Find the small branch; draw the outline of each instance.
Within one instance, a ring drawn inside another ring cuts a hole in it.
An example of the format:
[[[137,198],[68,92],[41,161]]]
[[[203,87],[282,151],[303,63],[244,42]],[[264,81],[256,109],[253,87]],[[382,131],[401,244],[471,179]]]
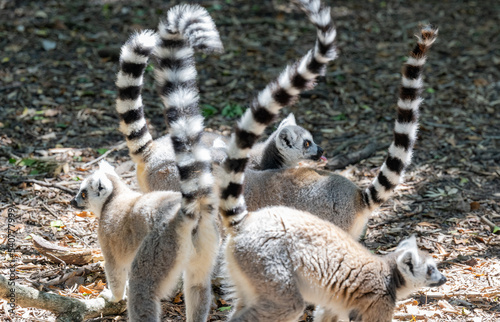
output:
[[[36,290],[30,287],[18,285],[9,285],[9,282],[5,276],[0,275],[0,298],[10,300],[12,293],[16,305],[23,307],[33,307],[49,311],[57,315],[57,321],[61,322],[72,321],[82,321],[86,319],[108,315],[115,315],[123,313],[126,308],[126,302],[122,301],[115,303],[111,303],[100,297],[94,299],[82,300],[63,296],[51,293]]]
[[[492,222],[485,216],[481,216],[480,218],[482,222],[489,226],[492,232],[496,231],[494,230],[496,229],[494,228],[499,229],[497,228],[496,227],[499,227],[496,225]]]
[[[418,314],[400,313],[396,313],[395,315],[394,313],[393,319],[400,320],[414,321],[415,320],[425,320],[433,316],[435,314],[430,315],[422,314]]]
[[[81,250],[82,249],[67,248],[56,245],[48,241],[41,237],[32,234],[32,240],[34,248],[39,252],[47,257],[48,260],[54,263],[58,264],[62,263],[67,264],[84,265],[92,262],[93,256],[92,251],[87,249]]]
[[[28,183],[32,183],[47,187],[53,187],[61,190],[64,191],[69,194],[74,195],[77,193],[73,190],[60,185],[56,183],[51,183],[43,181],[32,179],[26,179],[28,180],[23,180],[23,182]]]
[[[434,299],[444,299],[454,297],[464,297],[468,299],[477,298],[494,297],[500,295],[500,289],[499,291],[487,292],[482,293],[480,292],[450,293],[446,294],[430,292],[423,295],[427,297],[427,298]]]
[[[342,169],[351,164],[358,163],[360,161],[368,158],[374,153],[378,150],[386,147],[386,145],[378,146],[374,143],[369,143],[364,149],[350,153],[336,156],[328,161],[326,168],[331,169]]]
[[[105,158],[111,153],[122,149],[126,147],[126,142],[123,141],[121,142],[110,149],[104,153],[99,157],[83,165],[82,168],[86,168],[93,164],[94,164]]]
[[[49,208],[46,204],[42,202],[42,207],[45,209],[52,215],[56,218],[60,218],[56,215],[58,214],[53,213],[55,212]]]

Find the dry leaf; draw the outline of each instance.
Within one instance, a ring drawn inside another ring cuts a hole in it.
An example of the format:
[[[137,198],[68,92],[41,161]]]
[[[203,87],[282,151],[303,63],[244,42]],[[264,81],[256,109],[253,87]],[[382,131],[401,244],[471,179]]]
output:
[[[82,285],[81,284],[78,288],[79,293],[86,294],[93,294],[94,292],[93,290]]]
[[[173,303],[181,303],[182,301],[182,297],[183,293],[181,292],[179,293],[178,293],[176,297],[173,299]]]
[[[76,216],[81,217],[94,217],[94,214],[92,212],[86,211],[81,211],[83,212],[75,213]]]
[[[471,210],[478,210],[480,207],[480,203],[476,201],[474,201],[470,203],[470,206]]]
[[[422,226],[431,227],[433,227],[437,225],[427,222],[421,222],[416,225]]]

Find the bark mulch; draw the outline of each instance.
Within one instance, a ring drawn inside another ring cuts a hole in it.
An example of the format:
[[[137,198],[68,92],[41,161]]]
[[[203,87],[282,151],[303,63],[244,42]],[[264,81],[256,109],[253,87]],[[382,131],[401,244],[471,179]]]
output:
[[[314,90],[307,92],[297,104],[283,111],[295,113],[298,123],[311,131],[329,158],[363,149],[371,144],[371,154],[359,162],[336,171],[365,187],[373,179],[384,159],[387,146],[391,142],[401,64],[414,42],[413,36],[420,23],[429,22],[439,26],[439,38],[431,50],[425,70],[425,88],[419,135],[413,161],[394,197],[371,217],[363,243],[376,253],[382,254],[393,249],[402,238],[416,234],[420,247],[431,252],[449,281],[440,288],[425,289],[398,303],[394,319],[404,321],[500,321],[500,64],[500,3],[496,1],[330,1],[338,34],[339,56]],[[18,282],[22,285],[71,297],[85,299],[96,298],[106,283],[96,233],[97,223],[92,214],[77,211],[68,204],[81,182],[97,165],[88,163],[103,155],[131,185],[135,185],[134,170],[120,134],[114,107],[118,49],[134,29],[155,29],[160,18],[174,1],[49,1],[0,1],[0,192],[0,250],[6,260],[0,263],[0,273],[8,277],[11,258],[16,263]],[[315,32],[302,13],[285,1],[208,0],[199,2],[210,11],[219,29],[226,51],[219,57],[197,56],[202,107],[207,117],[207,127],[228,134],[236,118],[253,96],[287,64],[306,52],[314,42]],[[57,245],[91,252],[87,265],[62,264],[41,254],[33,245],[33,234]],[[147,117],[155,136],[165,132],[161,102],[153,90],[152,71],[148,71],[144,96]],[[38,309],[18,308],[14,316],[8,314],[7,302],[0,299],[0,320],[51,321],[56,318],[52,313]],[[163,318],[167,321],[184,321],[183,294],[177,294],[163,305]],[[232,302],[222,298],[223,291],[214,287],[215,299],[210,321],[224,320]],[[7,217],[13,212],[15,247],[13,253],[7,252]],[[127,319],[125,314],[90,321],[118,321]],[[309,307],[302,320],[311,321]]]

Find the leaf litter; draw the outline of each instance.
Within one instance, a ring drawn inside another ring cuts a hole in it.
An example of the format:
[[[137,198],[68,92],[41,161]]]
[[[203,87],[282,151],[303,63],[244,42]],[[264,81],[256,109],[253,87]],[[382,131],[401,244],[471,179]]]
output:
[[[394,318],[403,321],[495,321],[500,319],[500,129],[499,125],[500,87],[500,27],[497,21],[500,11],[500,3],[487,1],[438,2],[414,1],[367,1],[362,3],[340,0],[332,4],[340,55],[314,90],[304,94],[299,103],[284,112],[295,112],[298,123],[310,130],[329,158],[362,149],[375,138],[380,147],[369,157],[338,171],[364,187],[373,179],[385,156],[386,145],[391,139],[400,66],[413,41],[412,36],[421,22],[432,22],[440,28],[439,38],[432,51],[424,73],[426,84],[420,130],[413,161],[393,199],[382,206],[369,221],[366,235],[362,242],[377,253],[386,253],[410,233],[415,233],[422,248],[428,250],[439,262],[449,282],[437,289],[425,289],[398,303]],[[16,210],[16,247],[14,252],[21,284],[77,298],[96,297],[106,284],[101,261],[90,266],[56,265],[33,249],[32,233],[60,246],[79,249],[98,249],[95,216],[70,208],[69,202],[84,177],[97,166],[93,161],[103,155],[117,166],[123,165],[122,175],[129,184],[137,186],[126,149],[119,145],[123,140],[114,111],[116,62],[120,47],[134,29],[156,28],[157,21],[170,5],[157,0],[144,3],[130,2],[73,1],[64,6],[53,0],[0,4],[0,43],[5,50],[0,55],[0,189],[1,218],[6,218],[9,207]],[[236,117],[240,114],[255,92],[260,89],[288,63],[306,51],[314,41],[314,30],[300,12],[284,1],[207,0],[200,3],[211,11],[227,51],[220,57],[197,57],[201,100],[209,129],[228,134]],[[150,70],[144,92],[147,116],[153,135],[158,136],[165,132],[161,103],[155,93]],[[179,292],[172,300],[163,302],[163,319],[168,320],[185,320],[183,301]],[[219,287],[214,286],[215,298],[210,321],[225,320],[231,302],[223,297]],[[17,308],[17,317],[25,321],[53,321],[53,314],[38,309]],[[0,223],[0,248],[6,252],[6,226],[4,219]],[[0,301],[0,317],[7,318],[5,301]],[[300,321],[311,321],[310,306]],[[126,313],[109,319],[126,320]],[[6,274],[6,266],[0,262],[0,273]]]

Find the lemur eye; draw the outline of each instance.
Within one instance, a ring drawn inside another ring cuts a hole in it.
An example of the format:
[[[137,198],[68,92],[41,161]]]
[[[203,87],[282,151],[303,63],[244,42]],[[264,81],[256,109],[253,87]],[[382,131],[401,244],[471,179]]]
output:
[[[427,273],[427,275],[431,275],[434,270],[434,267],[432,266],[428,266]]]
[[[81,193],[82,199],[86,199],[86,192],[83,192]]]
[[[309,148],[311,144],[312,143],[308,140],[304,141],[304,146],[305,148]]]

